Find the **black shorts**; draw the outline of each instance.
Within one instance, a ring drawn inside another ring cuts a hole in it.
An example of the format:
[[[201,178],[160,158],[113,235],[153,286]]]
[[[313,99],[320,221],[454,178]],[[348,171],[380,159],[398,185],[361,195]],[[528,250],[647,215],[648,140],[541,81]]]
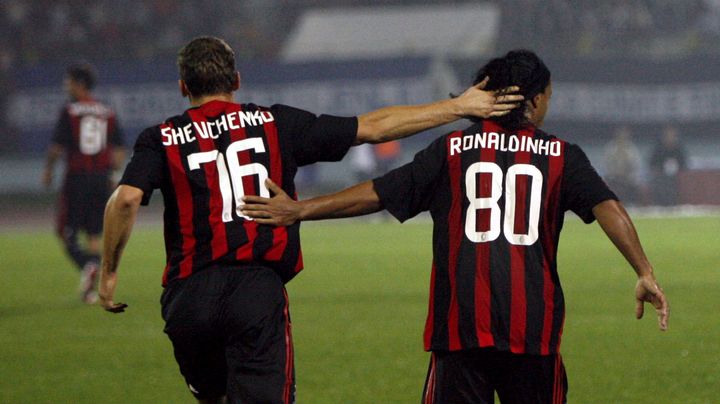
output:
[[[227,395],[230,403],[294,403],[295,383],[291,329],[287,293],[279,276],[270,269],[262,267],[236,267],[234,268],[208,269],[194,274],[187,278],[173,281],[166,287],[161,299],[163,319],[166,323],[165,331],[172,342],[176,360],[191,392],[199,399],[211,399]]]
[[[77,231],[84,231],[90,235],[99,235],[102,231],[104,209],[110,194],[110,184],[108,175],[102,174],[80,174],[67,176],[60,195],[57,223],[58,234],[62,236],[67,228]]]
[[[450,404],[471,403],[476,404],[493,403],[496,391],[502,404],[530,403],[537,404],[558,404],[565,403],[568,386],[565,370],[560,354],[546,356],[517,354],[497,350],[493,348],[483,348],[452,352],[432,351],[430,364],[423,395],[423,404]]]

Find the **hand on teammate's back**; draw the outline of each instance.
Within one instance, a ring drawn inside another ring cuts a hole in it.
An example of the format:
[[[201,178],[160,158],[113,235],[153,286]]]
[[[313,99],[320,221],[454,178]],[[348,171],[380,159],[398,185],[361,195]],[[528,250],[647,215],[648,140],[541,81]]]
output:
[[[248,195],[243,198],[245,204],[242,209],[242,213],[254,219],[257,223],[278,226],[288,226],[299,220],[300,216],[300,204],[292,199],[276,184],[268,178],[265,183],[268,188],[274,195],[272,198],[263,198],[258,196]]]

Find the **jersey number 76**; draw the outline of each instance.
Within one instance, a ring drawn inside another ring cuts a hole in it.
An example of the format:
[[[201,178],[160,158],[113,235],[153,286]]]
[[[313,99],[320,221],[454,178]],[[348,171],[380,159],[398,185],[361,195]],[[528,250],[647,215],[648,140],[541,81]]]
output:
[[[195,153],[188,155],[188,165],[191,170],[199,169],[201,164],[215,162],[217,166],[219,185],[223,203],[222,214],[223,223],[233,221],[232,208],[234,195],[235,212],[238,216],[248,220],[252,219],[240,213],[243,204],[242,199],[245,195],[244,185],[242,180],[244,176],[257,175],[259,183],[259,196],[269,198],[269,191],[265,185],[265,181],[268,177],[268,172],[265,166],[259,163],[240,165],[238,157],[239,151],[252,150],[256,153],[265,153],[266,149],[261,138],[248,138],[231,143],[224,153],[214,150]]]

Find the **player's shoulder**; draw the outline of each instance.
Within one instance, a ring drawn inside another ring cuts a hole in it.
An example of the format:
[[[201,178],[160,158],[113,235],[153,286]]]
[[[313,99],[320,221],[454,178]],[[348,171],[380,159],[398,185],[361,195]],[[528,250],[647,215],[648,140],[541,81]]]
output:
[[[265,108],[269,111],[276,115],[283,117],[290,117],[311,116],[309,115],[315,116],[315,114],[301,108],[296,107],[284,104],[274,104],[269,107],[260,107]]]
[[[534,137],[540,139],[548,141],[558,141],[564,144],[564,145],[569,144],[571,144],[561,136],[555,135],[557,134],[547,132],[542,129],[538,128],[534,128]]]
[[[269,111],[273,108],[262,105],[260,105],[253,103],[241,103],[243,104],[238,104],[242,110],[247,111],[257,111],[255,110],[264,111]]]
[[[536,127],[534,137],[544,140],[548,142],[560,142],[562,146],[563,154],[584,154],[584,152],[580,146],[567,140],[563,137],[552,133],[549,133]]]
[[[185,113],[169,117],[159,123],[144,128],[137,137],[137,143],[142,143],[148,145],[158,145],[162,144],[162,134],[163,130],[167,130],[169,128],[180,128],[188,123],[188,118]]]

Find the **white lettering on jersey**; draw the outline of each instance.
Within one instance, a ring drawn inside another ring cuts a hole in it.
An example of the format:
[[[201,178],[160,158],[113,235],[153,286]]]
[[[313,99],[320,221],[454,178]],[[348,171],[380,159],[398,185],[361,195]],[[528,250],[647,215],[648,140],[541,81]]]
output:
[[[504,133],[488,132],[470,134],[460,137],[455,137],[450,139],[449,154],[452,156],[471,149],[488,148],[494,149],[499,151],[520,152],[527,152],[535,154],[554,156],[555,157],[560,156],[561,150],[561,142],[558,140],[549,140],[529,138],[524,136],[520,137],[514,134],[508,135]]]
[[[217,139],[221,134],[226,133],[230,130],[235,130],[249,126],[260,126],[274,121],[274,117],[270,111],[235,111],[230,113],[222,115],[213,121],[203,122],[193,122],[181,128],[162,127],[160,130],[163,139],[162,144],[166,146],[190,143],[197,140],[196,133],[201,138],[206,139],[210,138]]]

